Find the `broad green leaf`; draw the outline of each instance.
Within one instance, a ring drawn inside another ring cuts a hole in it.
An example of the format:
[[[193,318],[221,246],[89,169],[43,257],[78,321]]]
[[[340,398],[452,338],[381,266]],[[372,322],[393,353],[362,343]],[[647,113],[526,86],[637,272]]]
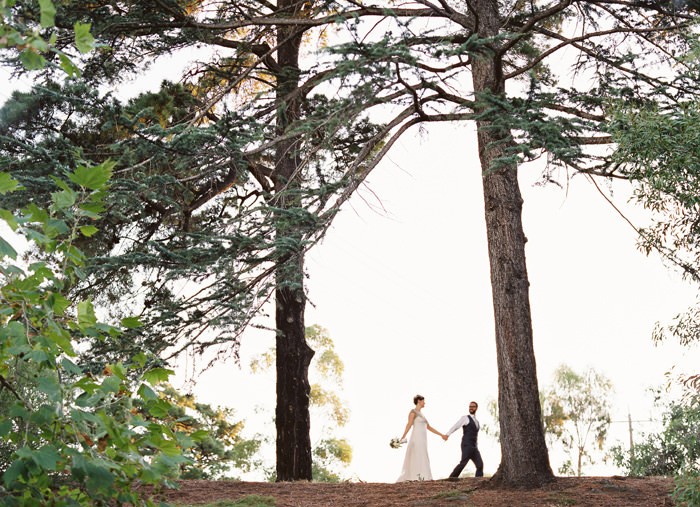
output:
[[[25,474],[26,470],[26,465],[24,461],[20,460],[16,460],[2,473],[2,479],[6,487],[11,487],[13,483],[15,483],[19,477]]]
[[[16,231],[18,227],[18,223],[17,218],[13,213],[5,209],[0,209],[0,219],[3,219],[13,231]]]
[[[73,384],[73,388],[77,389],[81,389],[87,393],[93,394],[97,388],[97,384],[94,380],[89,377],[84,377]]]
[[[210,436],[210,432],[201,429],[194,432],[189,435],[192,439],[196,441],[200,441],[204,440]]]
[[[128,317],[121,320],[121,325],[128,329],[133,329],[138,328],[143,326],[142,322],[136,317]]]
[[[57,463],[60,459],[60,455],[53,445],[48,444],[43,446],[33,453],[32,459],[45,470],[52,471],[56,470]]]
[[[168,415],[170,408],[170,404],[164,400],[160,399],[152,402],[148,404],[148,411],[153,417],[160,418],[166,417]]]
[[[65,312],[70,306],[71,302],[60,293],[54,293],[47,299],[54,313],[59,316],[64,316]]]
[[[35,242],[39,245],[44,245],[47,251],[52,251],[53,243],[49,237],[42,233],[33,229],[24,229],[23,232],[27,239]]]
[[[66,257],[76,266],[80,266],[84,265],[86,257],[84,253],[78,248],[74,245],[71,245],[65,253]]]
[[[174,457],[180,455],[181,451],[179,447],[175,441],[169,440],[163,440],[159,445],[160,450],[165,454],[170,457]]]
[[[82,302],[78,303],[78,324],[81,330],[95,325],[97,321],[94,310],[94,306],[90,300],[87,300]]]
[[[78,166],[74,172],[68,175],[69,179],[78,185],[93,190],[97,190],[103,187],[112,175],[112,168],[114,164],[110,162],[106,162],[96,166],[86,167],[88,166]]]
[[[101,385],[102,390],[113,393],[118,393],[120,389],[121,384],[121,380],[116,376],[107,376],[103,381]]]
[[[71,356],[75,356],[76,354],[73,348],[73,345],[71,341],[71,336],[69,331],[54,324],[49,326],[49,330],[47,333],[47,337],[60,348],[60,351]]]
[[[90,237],[97,233],[100,230],[96,227],[91,225],[85,225],[87,226],[82,226],[79,228],[81,233],[86,237]]]
[[[105,210],[105,205],[101,202],[88,202],[80,204],[76,213],[79,216],[88,218],[97,220],[101,217],[101,213]]]
[[[138,394],[142,399],[146,401],[157,400],[159,396],[146,384],[141,384],[138,390]]]
[[[55,278],[54,271],[47,266],[42,262],[32,264],[29,268],[34,274],[33,277],[43,282],[45,280],[51,280]]]
[[[25,459],[31,459],[33,453],[32,449],[26,446],[16,449],[16,453],[18,457]]]
[[[76,193],[73,191],[64,191],[57,192],[51,193],[52,201],[57,208],[63,210],[68,209],[74,205],[76,201],[77,197]]]
[[[107,324],[101,323],[95,324],[95,329],[99,331],[112,337],[116,337],[121,335],[121,330],[114,326]]]
[[[12,259],[16,259],[18,254],[16,250],[6,240],[0,236],[0,260],[6,256]]]
[[[86,484],[88,492],[94,494],[102,491],[106,491],[110,489],[114,481],[114,476],[107,467],[98,465],[93,462],[86,462],[85,469],[87,476],[87,480]]]
[[[1,418],[3,419],[0,419],[0,437],[6,437],[13,429],[13,425],[11,420],[5,418]]]
[[[94,394],[89,394],[88,392],[84,392],[78,396],[75,400],[76,406],[90,408],[95,406],[103,401],[103,396]]]
[[[59,56],[60,66],[67,75],[71,77],[79,77],[81,74],[80,68],[76,66],[71,59],[62,52],[58,52]]]
[[[51,237],[55,237],[66,234],[70,231],[70,229],[64,220],[51,218],[45,221],[44,232],[47,236]]]
[[[24,67],[28,70],[37,70],[42,68],[45,66],[46,62],[45,58],[31,49],[25,49],[20,55],[20,59]]]
[[[73,375],[79,375],[83,373],[82,369],[77,365],[71,361],[67,358],[62,358],[60,362],[61,367],[67,372]]]
[[[110,365],[111,373],[122,380],[126,380],[126,369],[125,369],[123,364],[121,363],[117,363]]]
[[[29,419],[30,413],[25,407],[18,403],[11,405],[8,415],[9,417],[14,418]]]
[[[33,361],[38,364],[45,364],[51,367],[53,363],[52,358],[46,351],[39,348],[36,348],[25,354],[25,359]],[[41,339],[41,336],[37,338],[37,341]]]
[[[48,212],[46,210],[39,208],[35,203],[31,203],[23,210],[29,221],[42,223],[48,220],[49,216]]]
[[[0,194],[4,195],[9,192],[13,192],[21,187],[18,181],[13,178],[9,173],[4,172],[0,172]]]
[[[53,433],[52,427],[56,424],[57,420],[56,405],[54,404],[49,405],[45,404],[37,409],[35,408],[30,414],[30,415],[27,421],[39,431],[43,428],[47,434]]]
[[[148,359],[148,357],[145,353],[141,352],[137,353],[132,359],[133,362],[140,367],[146,366],[145,365]]]
[[[91,26],[92,25],[78,22],[74,23],[75,43],[78,50],[82,53],[86,53],[92,50],[95,45],[95,38],[90,34]]]
[[[51,175],[50,177],[56,185],[58,187],[61,189],[69,192],[73,190],[68,183],[64,180],[55,176]]]
[[[41,26],[45,28],[55,26],[55,21],[56,9],[51,0],[39,0],[40,10],[40,22]]]
[[[56,378],[52,378],[48,376],[42,376],[38,378],[37,384],[39,391],[45,393],[51,401],[57,401],[61,399],[62,392],[61,387]]]
[[[149,370],[143,374],[142,379],[147,382],[151,384],[156,384],[160,382],[167,381],[170,376],[174,374],[174,371],[169,369],[163,368],[154,368]]]

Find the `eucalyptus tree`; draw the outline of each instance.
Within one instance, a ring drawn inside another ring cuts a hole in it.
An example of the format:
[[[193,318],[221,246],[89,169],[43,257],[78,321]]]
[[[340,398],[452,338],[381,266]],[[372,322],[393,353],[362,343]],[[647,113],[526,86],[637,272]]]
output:
[[[562,365],[555,371],[553,381],[545,392],[543,398],[543,413],[546,433],[562,443],[570,459],[560,468],[560,472],[581,477],[585,460],[593,464],[593,456],[590,450],[592,442],[601,451],[606,439],[611,420],[610,411],[613,386],[610,380],[602,374],[591,368],[579,374],[567,365]],[[572,462],[571,457],[575,458],[575,466]]]

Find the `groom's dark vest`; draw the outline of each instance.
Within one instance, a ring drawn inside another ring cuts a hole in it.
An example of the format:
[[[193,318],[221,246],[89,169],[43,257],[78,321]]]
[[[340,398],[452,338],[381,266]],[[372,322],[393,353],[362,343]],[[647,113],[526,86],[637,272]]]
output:
[[[477,447],[477,438],[479,430],[471,416],[469,418],[469,423],[462,426],[463,432],[462,444]]]

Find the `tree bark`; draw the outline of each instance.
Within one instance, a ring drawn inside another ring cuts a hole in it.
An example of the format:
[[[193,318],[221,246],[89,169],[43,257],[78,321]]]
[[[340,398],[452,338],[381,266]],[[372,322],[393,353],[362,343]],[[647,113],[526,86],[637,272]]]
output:
[[[482,168],[488,249],[489,253],[497,350],[500,436],[502,459],[494,480],[513,487],[536,487],[553,479],[542,424],[534,351],[529,296],[529,285],[525,257],[525,237],[522,225],[522,200],[517,177],[517,164],[497,160],[505,154],[506,147],[512,144],[509,130],[498,126],[488,119],[479,119],[477,125],[479,155]],[[478,101],[487,100],[488,95],[505,97],[505,85],[501,60],[495,43],[492,52],[475,59],[472,67],[474,92]],[[477,0],[472,3],[478,25],[478,35],[483,38],[497,36],[500,26],[497,0]]]
[[[277,481],[312,480],[312,465],[309,404],[310,386],[308,379],[308,368],[314,352],[306,343],[304,317],[306,300],[304,286],[304,251],[302,245],[302,235],[294,219],[294,209],[301,206],[298,189],[301,185],[301,171],[300,142],[298,138],[290,138],[281,143],[277,149],[274,175],[275,187],[274,205],[284,213],[277,213],[276,231],[279,247],[276,271],[276,370],[277,374],[276,391],[277,396],[276,411],[276,462]],[[277,30],[278,46],[277,101],[277,130],[280,135],[300,117],[300,100],[290,93],[299,86],[299,50],[303,30],[293,26],[280,26]],[[289,0],[283,0],[279,3],[281,15],[291,16],[299,4]]]

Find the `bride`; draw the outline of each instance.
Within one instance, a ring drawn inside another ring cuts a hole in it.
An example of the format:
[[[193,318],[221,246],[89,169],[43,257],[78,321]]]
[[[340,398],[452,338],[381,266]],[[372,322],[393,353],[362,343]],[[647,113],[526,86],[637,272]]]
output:
[[[446,441],[447,437],[430,426],[427,420],[424,416],[421,411],[425,404],[424,396],[416,395],[413,400],[416,407],[409,412],[407,424],[400,440],[405,443],[405,438],[411,428],[413,428],[407,447],[402,470],[397,482],[416,480],[432,480],[430,465],[427,449],[427,430],[440,436]]]

